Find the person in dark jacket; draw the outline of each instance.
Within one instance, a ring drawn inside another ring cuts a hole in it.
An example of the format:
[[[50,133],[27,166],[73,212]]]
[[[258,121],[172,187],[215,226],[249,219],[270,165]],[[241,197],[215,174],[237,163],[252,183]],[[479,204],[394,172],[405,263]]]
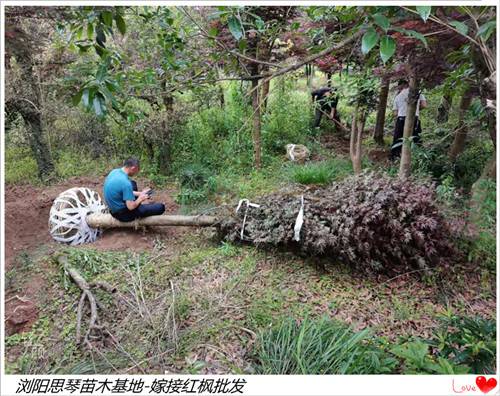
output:
[[[315,118],[313,127],[315,128],[319,127],[321,120],[322,116],[325,115],[329,118],[335,122],[340,124],[340,121],[337,110],[338,98],[336,91],[336,89],[329,87],[325,87],[314,90],[311,94],[313,102],[315,106]]]

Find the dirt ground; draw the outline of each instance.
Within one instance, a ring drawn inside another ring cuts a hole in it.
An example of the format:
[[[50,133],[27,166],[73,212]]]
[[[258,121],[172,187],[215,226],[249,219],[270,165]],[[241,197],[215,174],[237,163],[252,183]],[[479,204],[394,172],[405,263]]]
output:
[[[350,146],[349,138],[338,133],[323,134],[320,139],[321,145],[326,148],[331,150],[337,155],[341,155],[349,158],[349,144]],[[366,148],[366,154],[369,160],[376,164],[383,166],[387,166],[389,163],[389,159],[390,149],[379,147]],[[372,131],[365,131],[364,134],[363,139],[367,141],[371,139]],[[312,158],[316,160],[319,158]]]
[[[23,263],[17,263],[20,254],[34,251],[42,245],[50,251],[54,251],[61,246],[52,240],[48,231],[48,222],[50,209],[53,201],[61,192],[73,187],[86,187],[96,190],[102,195],[102,186],[104,178],[75,177],[54,185],[43,187],[36,187],[29,185],[5,185],[5,273]],[[22,289],[10,290],[6,288],[5,305],[6,335],[29,330],[38,317],[37,298],[44,290],[46,280],[39,271],[33,271],[29,278],[24,280]],[[156,238],[160,235],[164,238],[174,237],[180,233],[185,232],[185,227],[155,227],[148,230],[141,231],[131,230],[106,230],[98,240],[88,246],[100,250],[125,250],[140,251],[152,249]],[[160,191],[156,189],[154,200],[165,203],[167,213],[173,214],[178,212],[179,207],[174,201],[175,191],[171,190]],[[143,179],[138,179],[139,189],[148,186],[147,182]]]

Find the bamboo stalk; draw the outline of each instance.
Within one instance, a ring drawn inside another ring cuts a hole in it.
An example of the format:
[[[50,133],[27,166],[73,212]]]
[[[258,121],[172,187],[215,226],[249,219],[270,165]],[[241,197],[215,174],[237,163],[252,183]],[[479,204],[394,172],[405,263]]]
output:
[[[195,216],[173,215],[166,215],[152,216],[135,220],[130,222],[120,222],[109,214],[91,214],[86,217],[87,224],[93,228],[132,228],[142,226],[198,226],[202,227],[215,225],[218,221],[216,217],[203,215]]]

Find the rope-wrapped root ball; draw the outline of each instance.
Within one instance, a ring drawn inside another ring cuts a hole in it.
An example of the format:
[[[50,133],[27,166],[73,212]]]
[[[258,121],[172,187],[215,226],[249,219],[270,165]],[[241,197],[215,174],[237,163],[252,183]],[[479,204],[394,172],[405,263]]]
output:
[[[89,227],[86,220],[87,216],[96,213],[100,214],[107,213],[108,209],[97,192],[83,187],[78,188],[72,188],[61,193],[55,200],[51,208],[49,218],[49,230],[52,237],[59,242],[76,245],[93,242],[97,239],[100,233],[99,229]]]

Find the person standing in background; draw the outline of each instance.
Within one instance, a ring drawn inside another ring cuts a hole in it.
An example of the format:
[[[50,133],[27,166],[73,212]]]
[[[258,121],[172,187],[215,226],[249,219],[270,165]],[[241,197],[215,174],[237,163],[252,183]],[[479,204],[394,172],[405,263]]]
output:
[[[398,88],[399,92],[394,99],[393,108],[394,115],[396,119],[393,139],[393,143],[391,147],[390,159],[393,161],[401,156],[403,141],[403,134],[407,111],[408,104],[409,86],[407,80],[400,80],[398,83]],[[421,125],[419,117],[419,110],[427,107],[427,101],[423,94],[419,94],[416,110],[415,124],[414,124],[412,140],[416,144],[421,144],[421,139],[420,135],[421,131]]]

